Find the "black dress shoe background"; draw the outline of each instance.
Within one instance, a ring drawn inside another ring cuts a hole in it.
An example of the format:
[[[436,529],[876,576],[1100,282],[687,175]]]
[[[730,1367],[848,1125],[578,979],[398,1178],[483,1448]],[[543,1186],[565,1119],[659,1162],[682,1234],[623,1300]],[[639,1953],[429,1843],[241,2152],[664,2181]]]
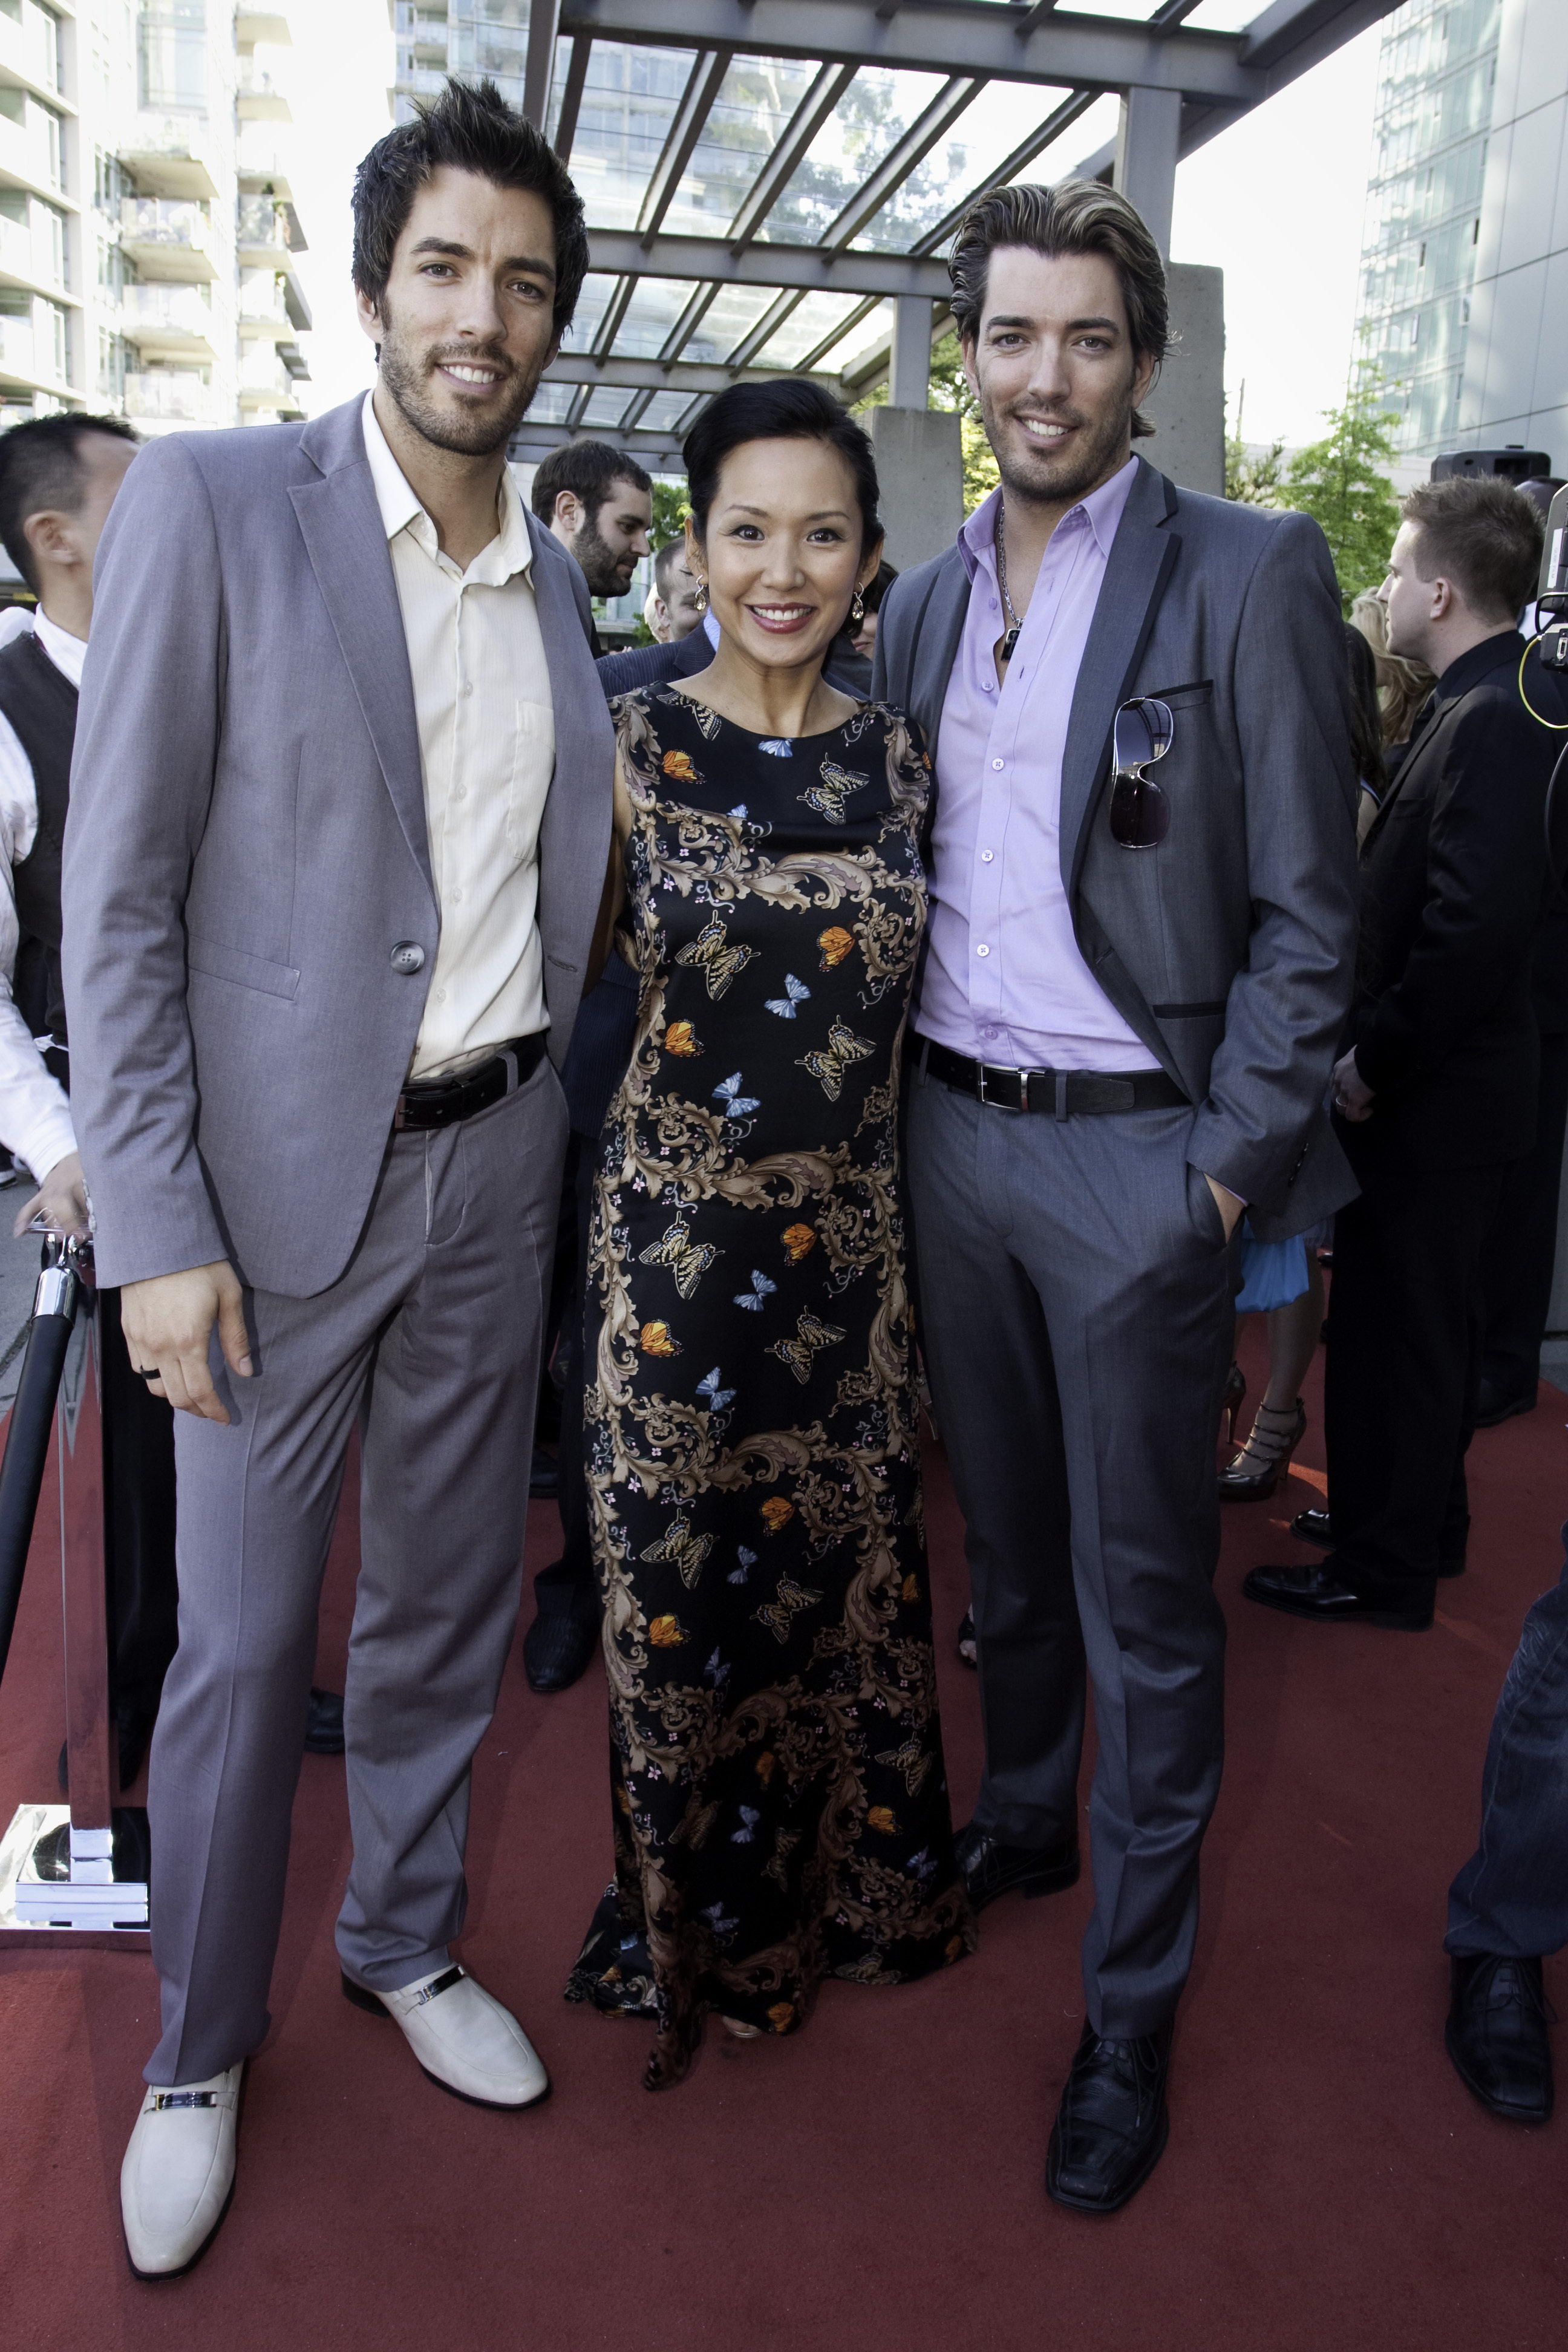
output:
[[[1298,1539],[1331,1550],[1336,1548],[1338,1539],[1333,1531],[1330,1514],[1326,1509],[1304,1508],[1294,1516],[1289,1524],[1289,1533]],[[1466,1572],[1466,1553],[1460,1551],[1449,1556],[1439,1555],[1436,1573],[1439,1579],[1451,1579]]]
[[[319,1755],[342,1755],[345,1749],[342,1695],[312,1686],[310,1693],[308,1719],[304,1743],[305,1752]]]
[[[1054,2201],[1088,2212],[1111,2213],[1126,2204],[1152,2171],[1167,2143],[1169,2127],[1165,2095],[1172,2033],[1170,2024],[1152,2035],[1126,2040],[1100,2039],[1087,2020],[1050,2137],[1046,2174],[1047,2191]]]
[[[1076,1840],[1068,1839],[1044,1849],[1017,1848],[1003,1844],[972,1822],[955,1838],[955,1855],[975,1912],[1005,1894],[1019,1890],[1031,1898],[1062,1891],[1076,1884],[1080,1873],[1080,1853]]]
[[[1484,1954],[1450,1958],[1451,2001],[1444,2036],[1450,2059],[1464,2084],[1493,2114],[1510,2121],[1537,2125],[1549,2121],[1553,2106],[1553,2079],[1541,1958],[1513,1958]]]
[[[1538,1399],[1538,1385],[1532,1381],[1527,1389],[1510,1390],[1493,1376],[1483,1371],[1479,1381],[1477,1399],[1476,1427],[1489,1429],[1500,1425],[1509,1419],[1534,1411]]]
[[[522,1654],[525,1675],[530,1688],[538,1695],[551,1695],[574,1685],[584,1674],[599,1644],[600,1628],[597,1618],[585,1619],[569,1612],[537,1614],[523,1638]]]
[[[1424,1631],[1432,1626],[1434,1612],[1430,1593],[1420,1591],[1374,1593],[1349,1584],[1334,1573],[1331,1562],[1317,1566],[1261,1566],[1249,1572],[1243,1583],[1244,1595],[1255,1602],[1310,1622],[1366,1624],[1388,1630]]]

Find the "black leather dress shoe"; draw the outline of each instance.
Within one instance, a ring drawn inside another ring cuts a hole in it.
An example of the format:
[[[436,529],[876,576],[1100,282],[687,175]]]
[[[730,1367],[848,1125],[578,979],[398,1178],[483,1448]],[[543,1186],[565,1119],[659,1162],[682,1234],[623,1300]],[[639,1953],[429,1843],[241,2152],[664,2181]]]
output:
[[[1479,1386],[1476,1427],[1488,1429],[1500,1425],[1509,1419],[1534,1410],[1538,1400],[1537,1385],[1532,1381],[1526,1390],[1509,1391],[1483,1372]]]
[[[1247,1574],[1242,1589],[1248,1599],[1287,1613],[1321,1622],[1356,1622],[1396,1630],[1426,1630],[1433,1624],[1432,1601],[1392,1602],[1369,1597],[1334,1577],[1326,1567],[1262,1566]]]
[[[1166,2145],[1169,2130],[1165,2095],[1172,2031],[1168,2024],[1156,2034],[1128,2040],[1101,2039],[1087,2021],[1050,2136],[1046,2175],[1047,2192],[1054,2201],[1088,2212],[1112,2213],[1126,2204],[1152,2172]]]
[[[1494,2114],[1509,2120],[1536,2125],[1549,2121],[1553,2107],[1553,2079],[1541,1958],[1515,1959],[1484,1954],[1451,1958],[1451,2004],[1444,2035],[1448,2053],[1464,2084]]]
[[[1000,1843],[972,1822],[955,1839],[955,1855],[975,1912],[1005,1893],[1017,1890],[1033,1898],[1069,1888],[1079,1877],[1080,1857],[1077,1842],[1069,1839],[1045,1849],[1022,1849]]]
[[[345,1748],[342,1696],[312,1686],[310,1693],[308,1720],[304,1743],[305,1752],[319,1755],[342,1755]]]
[[[522,1651],[525,1675],[531,1690],[545,1696],[568,1688],[583,1676],[600,1642],[600,1626],[595,1619],[583,1620],[568,1612],[536,1616],[524,1637]]]
[[[1307,1508],[1294,1515],[1289,1530],[1295,1538],[1326,1549],[1335,1549],[1337,1542],[1329,1512],[1323,1509]],[[1464,1574],[1466,1568],[1466,1555],[1462,1552],[1451,1557],[1439,1556],[1436,1574],[1441,1579],[1450,1579]]]

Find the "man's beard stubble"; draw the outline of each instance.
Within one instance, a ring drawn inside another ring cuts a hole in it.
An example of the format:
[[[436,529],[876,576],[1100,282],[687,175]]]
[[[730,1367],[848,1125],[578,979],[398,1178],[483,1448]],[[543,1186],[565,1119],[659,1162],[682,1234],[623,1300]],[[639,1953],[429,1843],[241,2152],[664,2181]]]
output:
[[[1053,461],[1047,457],[1039,469],[1026,471],[1014,461],[1010,444],[1001,427],[1004,415],[1012,415],[1011,408],[1000,415],[982,386],[981,404],[983,424],[997,463],[1004,492],[1020,503],[1067,504],[1087,494],[1106,478],[1115,457],[1128,441],[1134,406],[1130,387],[1127,401],[1106,412],[1088,438],[1079,439],[1074,455]],[[1041,418],[1085,427],[1089,423],[1080,411],[1062,410]]]
[[[571,544],[571,551],[583,572],[592,594],[605,599],[618,598],[627,591],[633,569],[609,547],[598,530],[596,514],[591,514],[584,520]]]
[[[410,425],[433,446],[456,454],[473,457],[490,456],[506,446],[531,403],[542,371],[544,353],[538,368],[530,373],[490,347],[468,345],[447,351],[435,345],[416,360],[400,341],[384,296],[381,306],[380,380]],[[442,412],[423,389],[432,366],[443,361],[492,363],[506,372],[507,396],[501,410],[486,416]]]

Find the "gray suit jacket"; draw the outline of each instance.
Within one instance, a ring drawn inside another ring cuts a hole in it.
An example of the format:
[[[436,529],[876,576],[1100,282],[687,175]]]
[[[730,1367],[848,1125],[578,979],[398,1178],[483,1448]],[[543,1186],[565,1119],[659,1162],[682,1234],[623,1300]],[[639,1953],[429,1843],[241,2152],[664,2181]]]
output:
[[[1338,592],[1325,541],[1314,521],[1179,489],[1142,458],[1110,553],[1074,693],[1063,763],[1059,854],[1079,949],[1105,994],[1196,1107],[1188,1160],[1245,1197],[1259,1239],[1299,1232],[1352,1197],[1357,1190],[1325,1115],[1325,1091],[1352,987],[1356,930],[1355,769],[1349,733],[1348,674]],[[967,610],[969,583],[957,547],[896,581],[881,605],[873,692],[921,721],[935,760],[943,704]],[[1107,812],[1112,720],[1121,701],[1140,693],[1164,698],[1175,718],[1173,747],[1153,772],[1172,801],[1170,834],[1159,848],[1128,852],[1111,839]]]
[[[71,1038],[72,1106],[96,1217],[100,1278],[116,1285],[231,1256],[245,1281],[294,1297],[314,1296],[342,1274],[367,1216],[433,971],[440,926],[427,844],[415,702],[400,608],[355,400],[303,425],[169,436],[143,449],[118,497],[98,555],[94,625],[83,683],[64,857],[64,976]],[[614,739],[589,651],[590,606],[580,570],[530,516],[535,593],[554,707],[557,755],[540,837],[540,914],[552,1059],[563,1061],[580,995],[608,856]],[[408,976],[391,961],[400,941],[424,950],[423,968]]]

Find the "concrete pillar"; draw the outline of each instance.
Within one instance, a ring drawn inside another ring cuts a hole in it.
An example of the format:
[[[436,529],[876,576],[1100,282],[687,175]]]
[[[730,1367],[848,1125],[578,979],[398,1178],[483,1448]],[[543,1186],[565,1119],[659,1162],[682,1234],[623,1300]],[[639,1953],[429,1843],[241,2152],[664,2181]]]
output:
[[[1216,267],[1170,264],[1166,279],[1174,346],[1143,411],[1157,428],[1153,437],[1136,440],[1135,449],[1181,487],[1217,496],[1224,495],[1225,457],[1224,360],[1225,356],[1223,271]]]
[[[1140,212],[1163,258],[1169,257],[1175,172],[1179,152],[1182,102],[1181,92],[1132,87],[1122,97],[1113,170],[1113,186]]]
[[[887,559],[900,572],[938,555],[952,544],[963,518],[960,421],[956,412],[885,405],[869,411],[867,422],[876,451]]]
[[[889,405],[904,410],[925,411],[928,404],[931,340],[931,304],[925,297],[898,297],[894,303],[894,321],[890,361]]]

